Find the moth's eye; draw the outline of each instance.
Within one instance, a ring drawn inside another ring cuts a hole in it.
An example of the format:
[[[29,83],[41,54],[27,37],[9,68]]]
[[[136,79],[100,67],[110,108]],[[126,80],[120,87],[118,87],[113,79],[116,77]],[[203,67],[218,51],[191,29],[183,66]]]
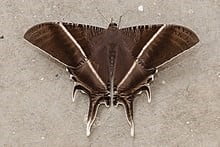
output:
[[[117,27],[117,24],[115,23],[111,23],[110,22],[109,27]]]
[[[117,27],[117,24],[116,23],[112,23],[114,24],[112,25]]]

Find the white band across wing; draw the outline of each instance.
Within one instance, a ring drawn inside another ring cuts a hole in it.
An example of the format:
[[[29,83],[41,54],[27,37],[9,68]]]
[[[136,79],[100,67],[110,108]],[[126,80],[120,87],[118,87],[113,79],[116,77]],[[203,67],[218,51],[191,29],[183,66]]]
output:
[[[164,26],[161,26],[159,30],[154,34],[152,38],[148,41],[139,54],[137,58],[138,59],[141,57],[144,52],[149,46],[150,44],[151,46],[151,44],[155,39],[162,31],[162,30],[166,28],[167,25],[165,24],[162,25]]]
[[[90,68],[95,75],[102,85],[106,88],[106,85],[105,84],[98,74],[94,68],[91,63],[86,56],[85,52],[83,50],[79,44],[70,33],[62,23],[63,22],[59,22],[58,24],[67,35],[71,40],[77,47],[80,51],[81,53],[84,57]]]
[[[142,49],[141,51],[137,57],[137,59],[136,59],[131,67],[128,72],[119,84],[118,87],[120,87],[128,77],[131,73],[135,67],[138,62],[139,59],[144,52],[151,44],[160,33],[165,29],[167,25],[165,23],[164,25],[160,27],[160,28],[153,36],[146,44]]]
[[[66,28],[62,23],[62,22],[57,23],[59,24],[59,25],[62,29],[67,35],[71,40],[78,48],[83,56],[87,59],[86,55],[81,47],[78,43]]]

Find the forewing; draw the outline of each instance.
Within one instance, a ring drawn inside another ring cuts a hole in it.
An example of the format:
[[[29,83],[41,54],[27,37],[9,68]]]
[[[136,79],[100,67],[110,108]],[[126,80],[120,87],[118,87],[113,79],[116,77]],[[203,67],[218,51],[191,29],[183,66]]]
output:
[[[77,67],[83,63],[85,62],[85,58],[89,58],[92,49],[92,45],[90,39],[97,36],[97,35],[101,34],[104,29],[102,28],[86,25],[67,23],[43,23],[35,26],[30,29],[25,33],[24,38],[30,42],[58,60],[67,66],[73,67]]]
[[[128,49],[131,53],[134,58],[136,58],[142,49],[145,45],[153,36],[160,28],[163,25],[161,24],[157,25],[149,25],[136,26],[125,28],[120,29],[121,34],[124,43],[127,44]]]
[[[72,23],[63,23],[63,24],[74,38],[80,45],[83,50],[85,53],[87,58],[90,59],[91,55],[95,49],[96,47],[96,42],[93,41],[98,39],[95,38],[100,38],[100,36],[104,34],[105,29],[103,28],[98,27],[89,25],[76,24]]]
[[[95,46],[93,40],[98,37],[103,33],[105,29],[97,27],[87,25],[68,23],[64,23],[60,22],[58,23],[43,23],[35,26],[30,29],[25,33],[24,38],[59,61],[71,69],[71,71],[76,77],[78,81],[91,90],[104,89],[106,88],[104,83],[99,74],[89,60],[91,56],[91,53],[95,50]]]
[[[139,62],[147,69],[155,68],[169,60],[184,51],[188,49],[197,43],[199,40],[195,33],[191,30],[185,27],[176,25],[164,25],[160,24],[162,25],[143,26],[139,26],[121,29],[121,31],[124,35],[127,41],[130,41],[131,51],[134,57],[138,58]]]
[[[186,27],[174,25],[154,25],[150,26],[139,26],[121,29],[123,36],[124,42],[128,43],[130,48],[128,49],[132,54],[132,56],[136,59],[128,72],[121,81],[118,86],[118,90],[124,91],[128,90],[132,87],[136,87],[140,84],[143,83],[150,74],[149,73],[162,64],[186,50],[196,44],[199,40],[195,33]]]

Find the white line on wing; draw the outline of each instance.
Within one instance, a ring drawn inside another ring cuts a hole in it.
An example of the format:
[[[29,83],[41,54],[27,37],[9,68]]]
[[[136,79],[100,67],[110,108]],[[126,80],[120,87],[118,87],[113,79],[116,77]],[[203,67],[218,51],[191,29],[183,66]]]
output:
[[[85,52],[83,50],[79,44],[70,33],[65,27],[62,23],[63,22],[59,22],[58,24],[67,35],[71,40],[77,47],[80,51],[81,53],[84,57],[90,68],[95,75],[102,85],[106,88],[106,85],[105,84],[100,77],[96,71],[91,63],[86,56]]]
[[[144,52],[155,39],[162,31],[166,26],[166,24],[164,24],[164,25],[160,27],[160,28],[153,36],[146,44],[142,49],[138,56],[137,55],[137,59],[136,59],[131,67],[128,72],[119,84],[118,87],[120,87],[128,77],[131,73],[137,64],[139,59]]]

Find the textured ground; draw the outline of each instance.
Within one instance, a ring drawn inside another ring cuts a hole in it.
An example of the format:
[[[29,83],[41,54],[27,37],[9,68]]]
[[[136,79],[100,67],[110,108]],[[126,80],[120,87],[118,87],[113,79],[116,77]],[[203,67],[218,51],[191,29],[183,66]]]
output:
[[[58,146],[62,147],[85,146],[162,146],[188,146],[220,147],[220,47],[220,1],[218,0],[141,0],[72,0],[37,0],[1,0],[0,9],[0,35],[4,36],[0,41],[0,147],[29,147]],[[158,74],[155,81],[152,85],[153,99],[150,105],[144,95],[140,96],[134,104],[134,117],[136,128],[136,135],[134,138],[130,137],[130,129],[126,121],[124,111],[121,107],[108,109],[101,107],[90,137],[86,137],[86,120],[88,108],[88,98],[84,95],[79,93],[75,103],[71,102],[72,83],[69,79],[69,75],[65,72],[64,67],[23,40],[23,35],[26,30],[35,24],[47,21],[65,21],[89,24],[106,27],[108,24],[96,10],[96,6],[109,21],[112,16],[116,21],[122,13],[129,12],[123,17],[121,27],[142,24],[171,23],[186,25],[197,33],[200,38],[200,43],[190,50],[163,67]],[[143,6],[143,11],[138,11],[138,6],[141,10],[140,4]]]

